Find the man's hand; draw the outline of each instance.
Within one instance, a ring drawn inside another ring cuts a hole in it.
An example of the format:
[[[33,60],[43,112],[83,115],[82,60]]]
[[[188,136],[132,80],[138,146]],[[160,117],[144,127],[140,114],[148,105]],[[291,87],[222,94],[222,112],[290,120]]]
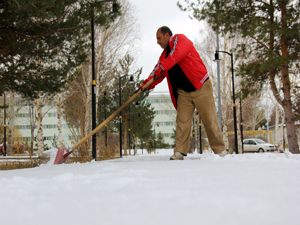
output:
[[[149,76],[146,80],[142,81],[139,85],[139,87],[142,91],[149,90],[153,89],[156,85],[157,76],[153,75]]]
[[[145,91],[146,90],[145,85],[147,82],[147,80],[142,80],[140,84],[139,85],[139,89],[142,89],[140,90]]]

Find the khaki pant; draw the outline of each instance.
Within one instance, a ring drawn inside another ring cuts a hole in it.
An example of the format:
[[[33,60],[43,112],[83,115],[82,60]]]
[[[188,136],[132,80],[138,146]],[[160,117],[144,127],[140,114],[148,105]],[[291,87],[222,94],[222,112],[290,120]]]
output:
[[[193,92],[186,92],[180,89],[178,90],[177,107],[176,129],[176,133],[175,152],[177,151],[186,154],[188,153],[190,146],[190,141],[192,122],[193,115],[195,108],[197,109],[200,119],[203,123],[207,134],[209,143],[212,149],[216,153],[220,153],[225,150],[222,134],[218,126],[217,117],[213,94],[212,85],[210,80],[207,80],[201,89]]]

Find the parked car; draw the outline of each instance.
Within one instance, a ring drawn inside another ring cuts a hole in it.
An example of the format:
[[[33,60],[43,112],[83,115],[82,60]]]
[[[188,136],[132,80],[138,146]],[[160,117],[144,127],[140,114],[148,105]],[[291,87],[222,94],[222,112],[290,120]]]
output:
[[[277,150],[276,146],[272,144],[266,142],[260,139],[254,138],[244,139],[243,144],[244,148],[244,152],[260,152],[275,151]]]

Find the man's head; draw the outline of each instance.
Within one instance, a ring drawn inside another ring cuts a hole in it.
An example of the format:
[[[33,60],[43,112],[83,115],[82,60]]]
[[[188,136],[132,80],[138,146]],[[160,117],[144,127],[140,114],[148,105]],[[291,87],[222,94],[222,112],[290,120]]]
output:
[[[163,26],[158,29],[156,34],[157,42],[160,46],[164,49],[168,46],[169,40],[172,35],[172,32],[169,27],[165,26]]]

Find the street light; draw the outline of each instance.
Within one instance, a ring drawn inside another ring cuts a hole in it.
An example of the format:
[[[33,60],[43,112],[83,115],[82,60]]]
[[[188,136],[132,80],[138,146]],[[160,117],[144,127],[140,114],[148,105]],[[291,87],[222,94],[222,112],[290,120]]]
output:
[[[135,131],[135,116],[136,112],[135,111],[132,115],[132,128],[133,132],[132,130],[133,139],[133,143],[134,155],[136,155],[136,139],[134,131]],[[139,106],[139,102],[137,101],[136,101],[134,106]],[[139,112],[138,115],[139,117]]]
[[[242,109],[242,96],[240,92],[239,104],[240,102],[240,127],[241,137],[242,153],[244,153],[244,148],[243,139],[244,141],[243,132],[243,124]]]
[[[218,120],[219,126],[221,131],[223,131],[222,120],[222,115],[221,98],[221,87],[220,70],[220,63],[221,62],[217,61],[217,85],[218,101],[218,112],[217,110]],[[216,34],[217,36],[217,41],[216,50],[219,51],[219,35],[218,30]]]
[[[29,106],[30,118],[30,130],[31,134],[30,149],[30,154],[33,155],[34,139],[34,128],[35,130],[34,121],[35,116],[34,113],[34,105],[33,101],[31,101]]]
[[[157,139],[156,135],[157,137],[156,132],[156,126],[159,127],[159,123],[158,122],[155,124],[153,124],[154,134],[154,146],[155,152],[156,154],[156,148],[157,146],[156,137]]]
[[[196,112],[197,118],[198,116],[198,121],[197,125],[198,125],[199,141],[199,153],[201,154],[203,153],[202,148],[202,122],[200,116],[198,112]],[[195,138],[195,142],[197,139],[198,138]],[[196,134],[195,136],[197,136]]]
[[[202,154],[203,153],[202,144],[202,123],[203,122],[199,121],[199,146],[200,144],[199,149],[199,153]]]
[[[121,159],[123,155],[122,152],[122,134],[123,136],[122,131],[122,112],[120,112],[119,119],[119,140],[120,144],[119,142],[120,150],[119,148],[120,153],[120,157]],[[126,77],[127,76],[129,75],[127,74],[126,74],[122,76],[120,74],[119,79],[119,107],[121,106],[122,102],[121,85],[122,78]],[[134,80],[133,75],[130,75],[130,77],[129,82],[133,82]]]
[[[95,63],[95,39],[94,35],[95,31],[94,20],[94,8],[95,4],[100,4],[108,2],[113,2],[112,9],[114,13],[117,9],[117,4],[115,0],[101,0],[103,1],[98,1],[91,5],[91,39],[92,47],[91,45],[92,51],[92,84],[91,88],[92,94],[92,129],[93,131],[96,127],[96,82]],[[92,158],[96,160],[96,135],[95,133],[92,137]]]
[[[7,132],[6,127],[7,127],[6,124],[6,107],[7,109],[6,100],[6,96],[4,91],[3,94],[3,108],[4,112],[3,119],[3,152],[2,152],[5,157],[7,154],[7,150],[6,139],[7,135],[6,132],[7,134],[6,130]]]
[[[282,133],[283,137],[282,135],[283,141],[283,151],[285,151],[285,139],[284,126],[285,125],[283,121],[282,126]]]
[[[232,94],[233,106],[233,110],[234,128],[234,133],[235,149],[235,153],[238,154],[238,147],[237,130],[237,119],[236,112],[235,95],[235,91],[234,76],[233,59],[233,53],[230,53],[226,51],[222,51],[216,50],[215,55],[215,61],[221,60],[219,58],[219,53],[224,53],[230,55],[231,59],[231,63],[232,81]]]
[[[103,102],[104,100],[103,104],[104,102],[103,106],[104,104],[104,119],[108,118],[107,117],[106,101],[106,98],[107,94],[105,90],[103,94],[104,95]],[[108,131],[107,126],[105,126],[105,147],[107,147],[107,145]]]
[[[6,157],[7,152],[7,148],[6,141],[7,136],[6,131],[7,133],[6,126],[6,97],[5,93],[3,93],[4,99],[4,144],[3,142],[4,146],[4,153]]]

